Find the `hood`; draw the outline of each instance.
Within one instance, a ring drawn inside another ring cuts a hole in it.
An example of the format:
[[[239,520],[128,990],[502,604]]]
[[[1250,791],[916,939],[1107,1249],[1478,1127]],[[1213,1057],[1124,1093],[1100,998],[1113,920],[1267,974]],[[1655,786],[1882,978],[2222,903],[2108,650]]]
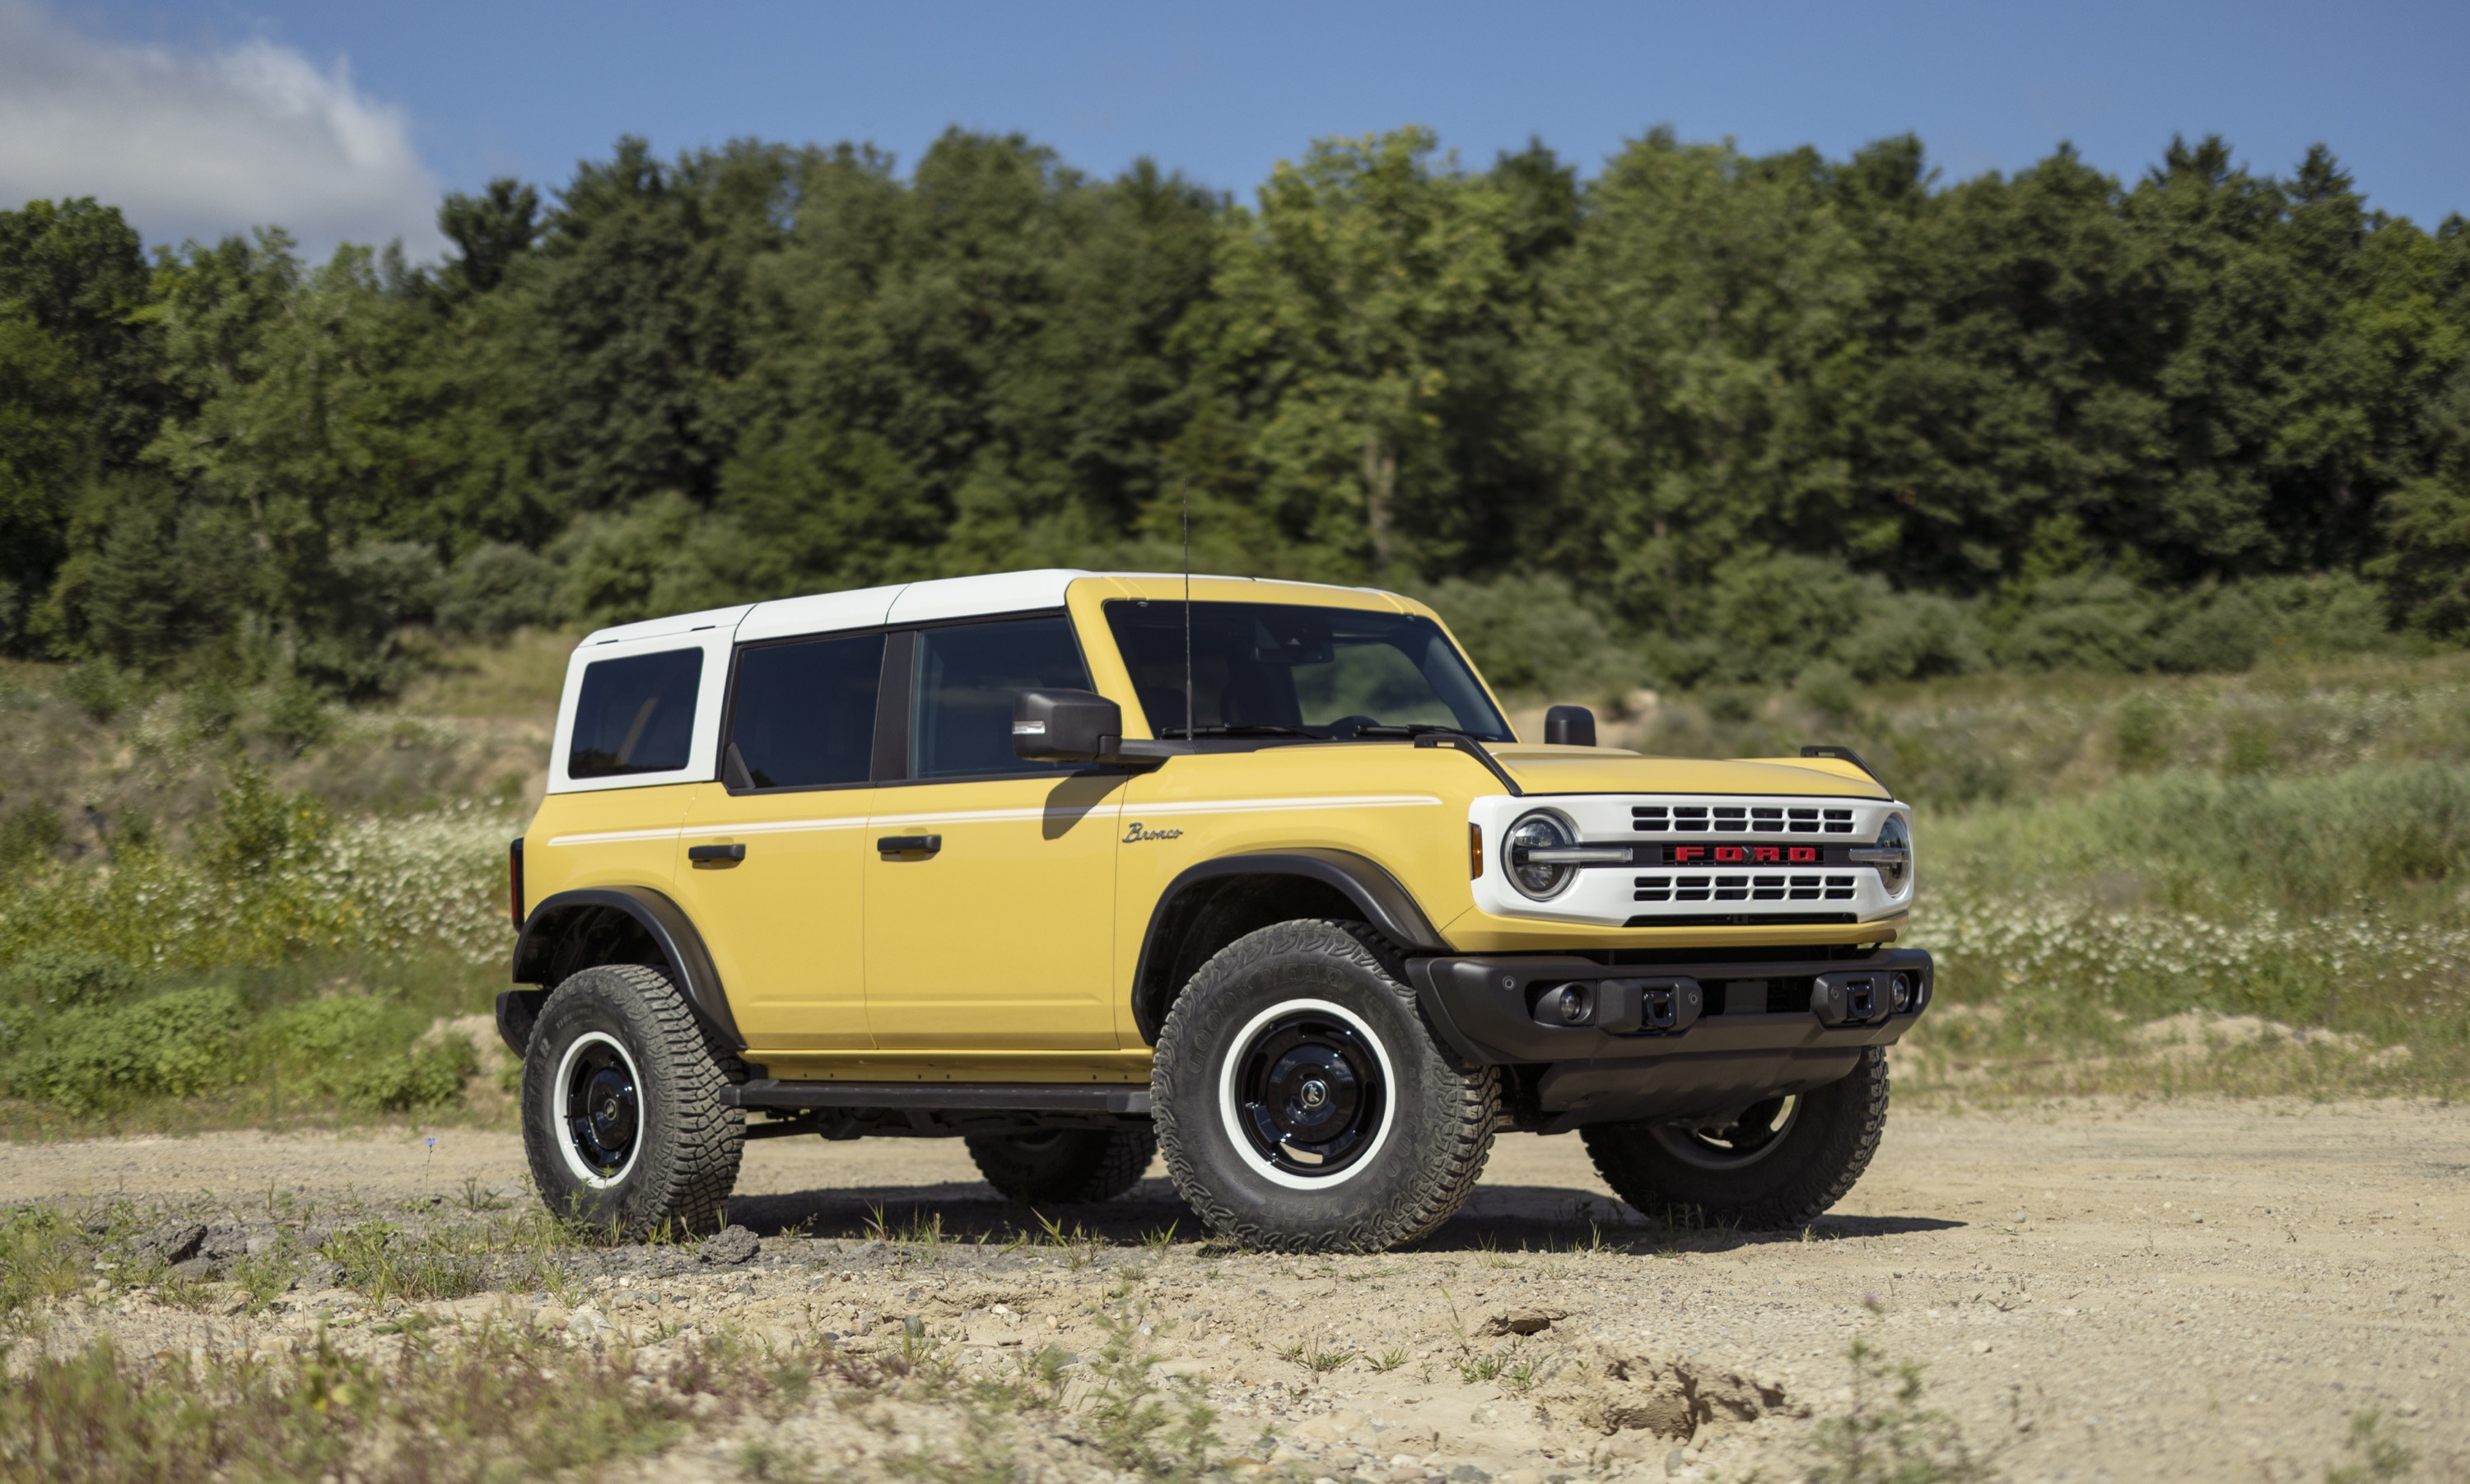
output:
[[[1852,763],[1832,758],[1794,758],[1722,760],[1651,756],[1618,749],[1502,744],[1489,749],[1526,793],[1537,795],[1623,793],[1655,794],[1809,796],[1877,799],[1892,798],[1888,791]]]

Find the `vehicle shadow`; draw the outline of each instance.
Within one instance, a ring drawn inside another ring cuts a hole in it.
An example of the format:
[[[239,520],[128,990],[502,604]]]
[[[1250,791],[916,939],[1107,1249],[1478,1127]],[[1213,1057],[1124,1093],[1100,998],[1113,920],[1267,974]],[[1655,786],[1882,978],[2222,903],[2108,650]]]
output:
[[[787,1235],[907,1242],[1014,1243],[1070,1241],[1107,1248],[1201,1242],[1208,1234],[1168,1181],[1152,1177],[1112,1201],[1032,1206],[1004,1199],[980,1182],[828,1189],[731,1197],[728,1217],[764,1237]],[[1504,1184],[1480,1186],[1461,1212],[1408,1250],[1431,1252],[1541,1252],[1606,1248],[1650,1251],[1723,1251],[1746,1246],[1959,1230],[1968,1223],[1930,1217],[1827,1215],[1803,1230],[1759,1232],[1679,1224],[1643,1216],[1602,1193],[1564,1187]]]

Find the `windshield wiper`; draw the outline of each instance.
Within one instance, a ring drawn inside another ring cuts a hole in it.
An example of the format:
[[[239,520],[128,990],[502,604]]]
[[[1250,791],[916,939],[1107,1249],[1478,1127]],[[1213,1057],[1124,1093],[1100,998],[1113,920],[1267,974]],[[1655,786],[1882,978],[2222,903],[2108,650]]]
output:
[[[1176,727],[1162,729],[1158,734],[1162,737],[1261,736],[1289,736],[1318,739],[1315,733],[1282,724],[1263,723],[1200,726],[1190,729]]]
[[[1461,732],[1463,729],[1454,725],[1421,724],[1398,725],[1378,724],[1355,728],[1353,735],[1360,737],[1391,737],[1411,738],[1431,734],[1448,732]]]

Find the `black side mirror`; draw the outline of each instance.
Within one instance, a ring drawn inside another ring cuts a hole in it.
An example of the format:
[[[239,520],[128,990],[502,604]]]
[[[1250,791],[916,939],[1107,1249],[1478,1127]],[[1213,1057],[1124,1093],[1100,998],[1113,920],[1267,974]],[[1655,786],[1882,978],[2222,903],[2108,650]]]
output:
[[[1012,739],[1016,755],[1030,761],[1073,762],[1108,758],[1120,752],[1123,725],[1120,706],[1094,692],[1067,689],[1032,689],[1016,692],[1013,709]]]
[[[1548,744],[1587,747],[1597,746],[1596,719],[1591,709],[1585,707],[1562,705],[1549,707],[1545,722],[1545,740]]]

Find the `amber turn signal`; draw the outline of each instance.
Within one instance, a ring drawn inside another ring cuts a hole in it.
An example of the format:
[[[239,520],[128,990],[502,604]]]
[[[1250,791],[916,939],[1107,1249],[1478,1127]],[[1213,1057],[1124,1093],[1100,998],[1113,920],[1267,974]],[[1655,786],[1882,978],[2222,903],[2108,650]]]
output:
[[[1470,879],[1480,879],[1484,873],[1484,855],[1482,830],[1480,824],[1470,823]]]

